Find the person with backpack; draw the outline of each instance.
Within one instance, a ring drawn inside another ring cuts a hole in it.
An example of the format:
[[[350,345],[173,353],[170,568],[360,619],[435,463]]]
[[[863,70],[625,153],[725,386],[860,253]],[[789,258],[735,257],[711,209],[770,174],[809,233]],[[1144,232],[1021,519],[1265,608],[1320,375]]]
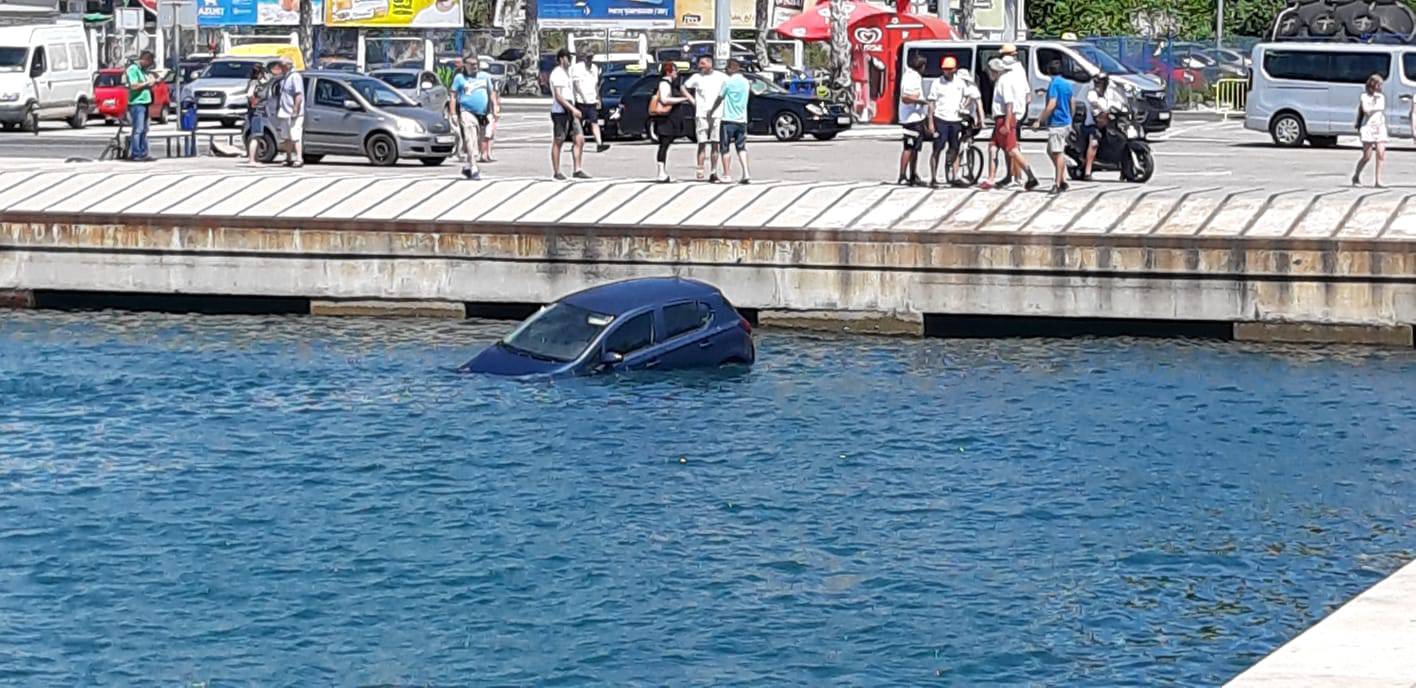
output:
[[[693,103],[692,98],[683,95],[675,96],[673,92],[677,71],[673,61],[666,60],[661,63],[659,70],[660,79],[655,92],[651,97],[649,105],[650,124],[658,140],[656,159],[657,163],[657,182],[668,183],[672,181],[667,172],[667,156],[669,148],[675,138],[681,134],[671,116],[675,106],[684,103]]]

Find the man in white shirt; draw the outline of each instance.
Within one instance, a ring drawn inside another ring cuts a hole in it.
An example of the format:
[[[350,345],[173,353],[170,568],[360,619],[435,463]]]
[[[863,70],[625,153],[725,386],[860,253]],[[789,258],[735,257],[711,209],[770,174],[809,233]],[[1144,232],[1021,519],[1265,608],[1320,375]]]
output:
[[[1012,43],[1004,45],[1000,51],[1002,73],[996,79],[993,100],[993,115],[995,119],[994,145],[1003,152],[1008,162],[1008,174],[996,184],[986,184],[1000,188],[1008,186],[1018,176],[1024,174],[1029,178],[1024,187],[1030,191],[1039,185],[1021,149],[1020,132],[1028,113],[1031,90],[1026,72],[1017,58],[1017,49]]]
[[[582,170],[582,160],[584,137],[581,122],[582,114],[574,102],[574,85],[570,75],[571,53],[563,47],[557,54],[558,65],[551,73],[548,80],[553,100],[550,109],[553,126],[553,138],[551,152],[551,159],[554,180],[566,180],[565,176],[561,173],[560,158],[562,145],[568,137],[573,141],[572,149],[574,169],[573,176],[578,179],[588,179],[589,175]]]
[[[923,88],[923,79],[920,73],[926,63],[922,54],[914,53],[901,78],[901,92],[899,108],[899,119],[904,129],[903,140],[903,149],[900,160],[898,183],[902,185],[922,186],[923,182],[919,178],[917,172],[918,155],[922,146],[924,136],[928,130],[928,104]]]
[[[955,56],[945,56],[941,63],[941,76],[934,81],[929,91],[930,130],[935,136],[931,162],[931,187],[938,188],[937,171],[941,152],[946,154],[946,176],[950,186],[967,186],[958,177],[960,142],[963,134],[965,116],[972,117],[974,104],[979,96],[977,87],[957,73],[958,65]]]
[[[1109,123],[1112,110],[1126,110],[1125,96],[1120,86],[1112,88],[1109,84],[1109,76],[1103,72],[1097,74],[1093,79],[1093,85],[1087,96],[1086,117],[1084,121],[1083,134],[1089,142],[1082,180],[1090,181],[1095,158],[1101,138]]]
[[[695,125],[697,140],[697,179],[702,182],[708,175],[704,167],[706,157],[711,162],[707,170],[713,173],[711,181],[717,182],[716,170],[719,164],[722,118],[722,104],[720,96],[727,81],[726,75],[714,69],[712,56],[704,55],[699,57],[697,63],[699,70],[684,83],[684,88],[693,91],[693,100],[695,107]]]
[[[600,101],[598,90],[601,71],[594,63],[594,51],[586,50],[581,53],[580,60],[569,69],[574,88],[575,103],[582,115],[582,125],[589,123],[596,145],[596,152],[603,152],[610,147],[603,142],[598,110]]]

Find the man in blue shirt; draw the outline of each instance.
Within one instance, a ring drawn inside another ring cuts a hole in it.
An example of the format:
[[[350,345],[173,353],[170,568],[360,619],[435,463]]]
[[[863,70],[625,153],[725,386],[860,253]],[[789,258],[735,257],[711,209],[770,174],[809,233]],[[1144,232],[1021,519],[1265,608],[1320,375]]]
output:
[[[450,118],[459,128],[466,161],[462,174],[469,179],[480,180],[480,172],[477,163],[490,161],[490,146],[489,117],[496,118],[500,116],[500,104],[490,74],[480,71],[479,56],[474,52],[464,57],[461,72],[454,77],[451,90],[453,97],[449,99]]]
[[[1047,125],[1048,135],[1047,151],[1053,162],[1055,170],[1054,185],[1050,193],[1060,193],[1069,189],[1066,180],[1065,151],[1067,138],[1072,126],[1072,110],[1073,88],[1072,83],[1062,75],[1062,61],[1054,59],[1047,66],[1047,72],[1052,76],[1047,92],[1047,103],[1038,121]]]

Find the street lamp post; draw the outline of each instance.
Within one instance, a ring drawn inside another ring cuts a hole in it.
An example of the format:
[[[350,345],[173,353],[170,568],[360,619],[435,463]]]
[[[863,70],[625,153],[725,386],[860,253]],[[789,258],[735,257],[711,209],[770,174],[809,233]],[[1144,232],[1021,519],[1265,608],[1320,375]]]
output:
[[[719,68],[726,68],[726,62],[730,55],[731,17],[731,0],[715,0],[714,9],[714,38],[715,42],[714,53],[714,61]]]

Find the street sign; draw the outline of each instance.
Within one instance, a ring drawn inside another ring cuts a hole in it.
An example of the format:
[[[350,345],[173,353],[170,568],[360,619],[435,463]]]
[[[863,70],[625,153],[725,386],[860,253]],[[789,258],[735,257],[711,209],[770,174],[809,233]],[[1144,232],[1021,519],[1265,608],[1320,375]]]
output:
[[[176,24],[182,28],[195,28],[197,24],[197,8],[194,0],[159,0],[157,8],[157,25],[161,27],[171,27],[174,23],[174,13]]]
[[[144,12],[142,8],[132,7],[122,7],[117,9],[116,18],[116,28],[120,31],[138,31],[143,29],[144,21]]]

